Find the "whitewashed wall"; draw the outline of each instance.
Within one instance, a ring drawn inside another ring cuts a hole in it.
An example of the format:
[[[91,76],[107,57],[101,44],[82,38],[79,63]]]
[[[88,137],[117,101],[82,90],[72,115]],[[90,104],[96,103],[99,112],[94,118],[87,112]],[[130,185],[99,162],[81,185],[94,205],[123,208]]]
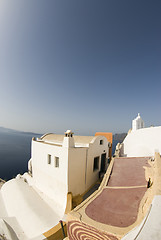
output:
[[[156,151],[161,153],[161,126],[157,127],[154,127],[139,129],[135,131],[133,131],[129,134],[128,134],[123,143],[123,154],[126,156],[130,157],[149,156],[154,156],[154,155]]]
[[[85,191],[85,178],[86,170],[85,172],[86,166],[86,154],[87,148],[70,148],[69,150],[68,157],[69,155],[68,170],[68,191],[71,192],[72,192],[73,196],[84,193]]]
[[[67,186],[68,178],[67,174],[68,162],[68,149],[66,148],[61,147],[34,141],[32,141],[32,161],[33,177],[34,183],[36,187],[50,198],[55,199],[56,199],[56,201],[60,206],[61,207],[65,208],[66,203],[65,198],[67,194],[68,190]],[[57,169],[55,166],[55,157],[59,157],[59,166]],[[51,156],[51,164],[48,164],[48,154],[52,155]]]
[[[89,145],[89,148],[87,154],[87,168],[86,185],[86,190],[88,190],[91,186],[92,185],[99,179],[99,173],[101,165],[101,154],[106,153],[106,158],[108,158],[109,149],[108,144],[108,143],[107,139],[103,136],[97,136],[94,141],[94,142]],[[94,171],[93,170],[94,158],[96,157],[99,156],[99,169]],[[100,140],[103,140],[103,145],[100,145]]]

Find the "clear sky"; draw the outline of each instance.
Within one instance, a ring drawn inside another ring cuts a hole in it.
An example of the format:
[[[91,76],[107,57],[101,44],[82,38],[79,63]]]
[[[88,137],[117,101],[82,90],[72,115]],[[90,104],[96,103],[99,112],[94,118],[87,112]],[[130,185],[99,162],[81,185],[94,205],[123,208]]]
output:
[[[131,121],[140,112],[146,126],[155,125],[161,125],[161,0],[152,0],[67,0],[0,0],[0,126],[26,131],[63,133],[66,129],[71,129],[77,134],[87,135],[92,134],[96,131],[127,132],[131,125]]]

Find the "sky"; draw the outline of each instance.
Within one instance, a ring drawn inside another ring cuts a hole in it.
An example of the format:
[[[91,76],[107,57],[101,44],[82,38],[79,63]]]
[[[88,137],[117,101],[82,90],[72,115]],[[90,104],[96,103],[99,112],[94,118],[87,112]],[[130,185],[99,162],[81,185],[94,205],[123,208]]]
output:
[[[151,125],[161,125],[161,0],[80,0],[0,0],[0,126],[23,131],[31,131],[43,133],[49,132],[62,133],[68,129],[72,129],[75,134],[86,135],[92,135],[97,131],[119,133],[128,131],[131,127],[131,121],[140,113],[147,127]]]

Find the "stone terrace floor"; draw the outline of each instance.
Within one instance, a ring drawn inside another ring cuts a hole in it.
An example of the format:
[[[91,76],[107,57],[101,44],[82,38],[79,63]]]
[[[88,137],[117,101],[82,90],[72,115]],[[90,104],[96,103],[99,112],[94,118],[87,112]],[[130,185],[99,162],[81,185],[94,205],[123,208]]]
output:
[[[115,159],[112,171],[110,178],[107,183],[100,195],[99,195],[85,208],[85,212],[88,217],[100,223],[101,223],[117,227],[127,227],[131,225],[136,221],[139,209],[140,203],[147,189],[147,182],[145,178],[145,171],[144,167],[151,167],[148,163],[149,157],[143,157],[141,158],[117,158]]]

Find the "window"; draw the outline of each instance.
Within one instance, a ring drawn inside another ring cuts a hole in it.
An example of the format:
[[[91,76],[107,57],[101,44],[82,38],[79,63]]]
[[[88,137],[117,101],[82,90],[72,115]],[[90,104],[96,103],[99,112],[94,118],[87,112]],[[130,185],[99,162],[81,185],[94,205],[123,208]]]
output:
[[[48,154],[48,164],[51,164],[51,156],[52,155]]]
[[[57,167],[58,169],[59,165],[59,157],[55,157],[55,167]]]
[[[93,170],[94,171],[99,169],[99,157],[95,157],[94,159]]]
[[[103,140],[100,140],[100,145],[103,145]]]

